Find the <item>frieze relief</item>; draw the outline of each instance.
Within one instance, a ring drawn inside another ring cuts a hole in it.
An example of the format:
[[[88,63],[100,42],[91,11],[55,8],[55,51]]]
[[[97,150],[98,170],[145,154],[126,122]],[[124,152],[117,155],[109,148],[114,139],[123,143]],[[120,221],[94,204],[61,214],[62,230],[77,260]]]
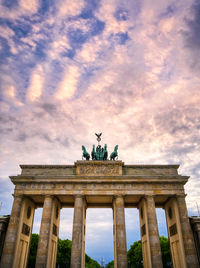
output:
[[[79,166],[79,171],[78,173],[82,175],[120,175],[120,166],[118,165],[114,165],[115,164],[111,165],[83,165]]]
[[[160,194],[169,191],[173,191],[178,192],[183,190],[182,186],[180,185],[164,184],[164,185],[153,183],[155,184],[133,183],[106,183],[100,182],[102,183],[62,183],[56,184],[50,183],[46,184],[46,183],[24,184],[25,183],[16,185],[16,190],[19,191],[23,191],[24,194],[33,193],[37,194],[38,193],[47,193],[47,191],[52,191],[56,194],[63,194],[63,190],[64,190],[66,194],[71,194],[75,191],[83,191],[81,190],[88,191],[96,192],[101,191],[111,191],[116,190],[135,191],[140,192],[145,191],[152,191],[156,194]]]

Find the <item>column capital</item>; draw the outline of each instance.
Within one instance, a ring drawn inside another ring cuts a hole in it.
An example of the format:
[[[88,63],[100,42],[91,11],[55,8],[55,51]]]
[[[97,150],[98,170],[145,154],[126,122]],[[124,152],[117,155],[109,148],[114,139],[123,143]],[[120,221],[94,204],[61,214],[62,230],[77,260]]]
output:
[[[184,193],[179,193],[181,194],[176,194],[175,197],[178,198],[184,198],[188,195]]]
[[[74,197],[74,199],[79,198],[81,198],[85,200],[85,195],[79,194],[75,194]]]
[[[11,195],[15,198],[24,198],[24,195],[22,194],[17,194],[15,193]]]
[[[144,198],[145,200],[152,199],[155,201],[154,199],[155,195],[151,194],[146,194],[148,195],[144,195]]]
[[[117,194],[113,195],[113,200],[117,198],[123,198],[124,199],[126,195],[124,194]]]
[[[53,198],[55,196],[51,194],[44,194],[44,197],[47,198]]]

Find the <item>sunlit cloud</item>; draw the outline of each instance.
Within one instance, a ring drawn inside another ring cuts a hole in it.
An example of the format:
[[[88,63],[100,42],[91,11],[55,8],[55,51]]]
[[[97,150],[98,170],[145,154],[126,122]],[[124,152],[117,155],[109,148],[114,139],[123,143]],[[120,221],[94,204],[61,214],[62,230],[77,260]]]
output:
[[[36,100],[41,96],[43,87],[44,77],[43,70],[41,65],[38,65],[34,71],[33,72],[30,80],[30,84],[27,93],[27,99],[31,101],[35,101]]]
[[[21,7],[25,12],[32,13],[36,13],[38,11],[39,5],[39,0],[28,0],[30,1],[23,0],[19,0],[20,9]]]
[[[68,0],[63,0],[65,1],[60,1],[59,6],[59,15],[64,16],[74,16],[79,15],[84,6],[84,1],[82,0],[76,0],[72,1]]]
[[[66,73],[65,73],[63,78],[58,87],[58,89],[56,93],[55,92],[55,97],[60,100],[64,99],[68,99],[72,98],[75,93],[77,89],[78,83],[78,79],[80,75],[80,71],[78,67],[74,65],[68,67]]]

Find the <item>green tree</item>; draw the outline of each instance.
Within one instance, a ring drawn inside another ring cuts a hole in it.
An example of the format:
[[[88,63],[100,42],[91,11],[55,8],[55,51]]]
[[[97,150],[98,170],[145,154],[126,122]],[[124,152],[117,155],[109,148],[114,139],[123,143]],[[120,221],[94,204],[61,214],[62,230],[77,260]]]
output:
[[[142,256],[142,247],[141,240],[134,242],[133,246],[132,244],[129,250],[128,251],[127,256],[129,267],[134,268],[141,268],[143,267]]]
[[[67,240],[58,239],[58,243],[57,256],[57,266],[59,263],[59,267],[62,268],[66,267],[65,268],[69,267],[70,268],[71,249],[72,244],[70,240],[66,239]]]
[[[66,239],[67,240],[58,239],[57,259],[56,263],[57,267],[59,264],[59,268],[70,268],[70,264],[71,252],[72,243],[70,240]],[[30,246],[30,252],[28,262],[28,268],[35,268],[36,257],[38,244],[39,236],[38,234],[32,234],[32,236]],[[101,267],[98,262],[92,259],[86,254],[85,257],[85,266],[88,268],[99,268]]]
[[[28,262],[28,268],[35,268],[36,257],[38,244],[39,236],[38,234],[32,234],[30,246],[30,250]]]
[[[85,255],[85,267],[88,268],[100,268],[101,267],[99,263],[96,261],[92,259],[86,254]]]
[[[110,262],[106,265],[106,268],[114,268],[114,261],[112,261]]]
[[[163,268],[167,268],[172,267],[171,255],[170,250],[170,246],[169,239],[163,236],[161,236],[160,239],[161,250],[162,256]]]
[[[131,246],[127,254],[129,267],[134,268],[141,268],[143,267],[142,256],[142,247],[141,240],[140,240],[131,245]],[[170,252],[170,248],[169,239],[163,236],[160,237],[161,252],[162,254],[163,268],[167,268],[172,267],[171,256]]]

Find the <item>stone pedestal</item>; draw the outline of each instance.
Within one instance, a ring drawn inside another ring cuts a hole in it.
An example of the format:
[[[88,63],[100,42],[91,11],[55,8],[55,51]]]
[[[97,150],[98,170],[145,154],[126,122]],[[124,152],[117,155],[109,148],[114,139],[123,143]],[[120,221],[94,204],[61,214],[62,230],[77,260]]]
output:
[[[85,226],[86,208],[84,196],[78,195],[76,196],[75,197],[74,208],[73,229],[72,240],[71,259],[71,263],[70,268],[80,268],[85,267]]]
[[[114,224],[113,228],[114,234],[114,267],[117,268],[127,268],[127,253],[126,240],[125,221],[124,204],[124,200],[123,196],[115,196],[113,202],[113,212]]]

